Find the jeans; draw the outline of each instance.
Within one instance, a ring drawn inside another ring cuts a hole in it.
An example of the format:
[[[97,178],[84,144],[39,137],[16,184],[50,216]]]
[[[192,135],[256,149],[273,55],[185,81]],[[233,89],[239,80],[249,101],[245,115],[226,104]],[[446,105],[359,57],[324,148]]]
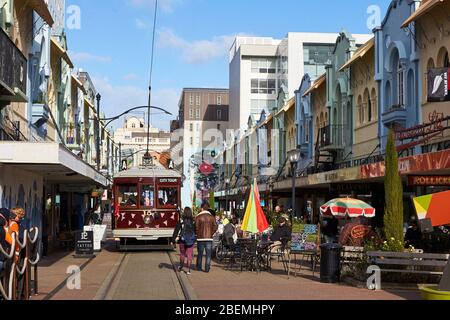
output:
[[[4,267],[4,261],[0,261],[0,271],[3,271]]]
[[[201,270],[202,268],[203,252],[206,251],[205,272],[209,272],[210,271],[211,261],[212,249],[213,241],[198,241],[197,244],[198,253],[197,262],[197,270]]]

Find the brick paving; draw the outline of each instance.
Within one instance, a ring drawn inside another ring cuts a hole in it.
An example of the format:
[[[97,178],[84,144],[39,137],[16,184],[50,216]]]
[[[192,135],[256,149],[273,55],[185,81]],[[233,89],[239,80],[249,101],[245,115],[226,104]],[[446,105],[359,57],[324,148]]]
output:
[[[93,300],[113,267],[119,263],[123,255],[117,252],[114,252],[112,243],[108,243],[106,247],[102,252],[96,253],[96,257],[92,259],[77,259],[73,257],[73,252],[58,252],[53,254],[49,257],[41,260],[39,264],[39,271],[38,275],[39,283],[39,295],[32,298],[34,300],[41,300],[45,299],[58,300]],[[81,275],[81,290],[69,290],[66,286],[66,279],[70,276],[67,272],[68,266],[77,266],[82,268]]]
[[[289,279],[281,264],[275,261],[271,272],[263,272],[259,273],[246,271],[242,272],[225,269],[225,266],[213,262],[210,273],[194,271],[192,275],[188,276],[189,281],[199,300],[239,300],[243,299],[248,300],[421,300],[420,292],[413,290],[379,291],[371,291],[366,289],[362,289],[340,284],[325,284],[320,282],[319,270],[313,278],[312,271],[308,270],[302,271],[302,275],[295,277],[291,274]]]
[[[39,294],[31,299],[35,300],[51,299],[56,300],[130,299],[175,300],[183,298],[167,254],[160,252],[133,253],[128,258],[121,253],[114,250],[110,242],[106,248],[93,259],[75,259],[72,252],[59,252],[41,261],[39,269]],[[288,278],[282,267],[278,262],[274,260],[272,272],[245,272],[225,270],[225,266],[214,262],[210,273],[194,271],[190,276],[183,276],[194,296],[200,300],[357,300],[421,300],[420,292],[413,290],[402,290],[372,291],[339,284],[321,284],[318,272],[314,277],[309,269],[303,270],[300,276]],[[67,267],[73,265],[82,266],[81,281],[81,290],[70,290],[66,287]],[[174,252],[173,256],[178,262],[178,254]]]

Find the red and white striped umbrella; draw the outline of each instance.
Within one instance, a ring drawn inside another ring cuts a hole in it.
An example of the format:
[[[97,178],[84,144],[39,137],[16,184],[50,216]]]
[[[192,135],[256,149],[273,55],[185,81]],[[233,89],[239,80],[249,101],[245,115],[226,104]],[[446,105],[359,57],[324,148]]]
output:
[[[353,218],[364,216],[363,217],[371,218],[375,217],[375,208],[364,202],[360,200],[351,198],[337,198],[339,199],[334,199],[321,206],[320,210],[323,216],[328,217],[333,216],[339,218],[344,218],[348,217]]]

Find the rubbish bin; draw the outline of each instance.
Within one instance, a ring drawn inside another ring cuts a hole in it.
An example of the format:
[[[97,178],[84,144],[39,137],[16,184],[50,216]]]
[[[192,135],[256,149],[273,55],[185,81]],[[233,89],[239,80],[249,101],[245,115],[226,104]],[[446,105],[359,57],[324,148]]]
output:
[[[335,283],[340,282],[340,272],[341,256],[342,246],[337,244],[328,243],[321,245],[320,277],[322,283]]]

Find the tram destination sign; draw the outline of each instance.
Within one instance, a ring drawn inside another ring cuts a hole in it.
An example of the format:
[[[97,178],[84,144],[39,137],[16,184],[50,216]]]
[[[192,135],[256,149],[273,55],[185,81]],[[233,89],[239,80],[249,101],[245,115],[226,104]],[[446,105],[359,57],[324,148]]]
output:
[[[409,175],[408,180],[410,186],[450,186],[450,176],[410,176]]]
[[[178,183],[178,179],[176,178],[161,178],[157,181],[159,181],[159,183]]]
[[[93,231],[79,231],[81,232],[77,232],[76,241],[76,248],[75,252],[77,257],[93,256],[94,254],[94,235]]]

